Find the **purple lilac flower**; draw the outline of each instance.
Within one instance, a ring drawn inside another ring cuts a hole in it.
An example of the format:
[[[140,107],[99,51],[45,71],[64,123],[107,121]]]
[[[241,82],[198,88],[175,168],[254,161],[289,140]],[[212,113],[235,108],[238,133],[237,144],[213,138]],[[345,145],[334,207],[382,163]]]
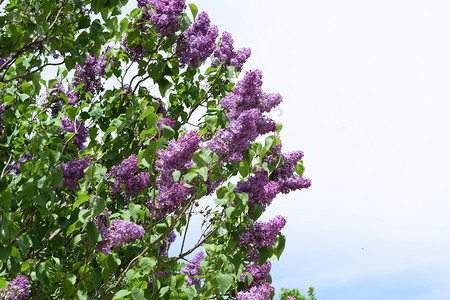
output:
[[[304,178],[299,175],[295,174],[295,167],[300,159],[304,156],[302,151],[296,151],[289,153],[283,155],[284,164],[273,171],[272,176],[279,185],[280,186],[279,191],[284,194],[286,194],[292,191],[307,188],[311,185],[310,179]]]
[[[238,246],[244,247],[251,244],[254,248],[270,247],[274,246],[278,234],[285,225],[287,220],[282,216],[276,216],[273,220],[266,222],[254,222],[253,227],[247,226],[246,227],[247,232],[239,236],[238,241]]]
[[[155,97],[153,98],[158,101],[159,105],[158,110],[157,109],[156,114],[162,114],[163,117],[167,117],[167,110],[166,110],[162,101],[161,98]]]
[[[105,222],[96,222],[96,225],[99,229],[101,233],[102,239],[99,243],[96,244],[95,249],[98,252],[107,255],[111,254],[111,249],[122,245],[123,243],[127,244],[130,239],[137,239],[142,237],[146,234],[142,226],[134,224],[130,221],[125,221],[117,219],[114,219],[111,223],[109,227],[105,228],[106,226]]]
[[[224,32],[222,35],[222,39],[219,45],[219,48],[215,50],[214,55],[215,58],[212,64],[215,68],[219,63],[224,63],[225,66],[234,66],[239,73],[242,69],[243,65],[250,56],[251,52],[250,48],[242,48],[237,51],[234,51],[234,47],[233,45],[234,41],[230,33]]]
[[[129,197],[137,194],[144,190],[147,187],[150,180],[150,174],[147,172],[142,172],[135,175],[139,169],[137,155],[133,154],[128,158],[123,160],[120,165],[112,167],[110,171],[105,174],[105,181],[111,177],[112,177],[113,181],[109,181],[111,193],[116,194],[121,192],[125,189],[125,195]]]
[[[168,246],[174,242],[176,238],[176,233],[173,231],[171,231],[167,237],[163,242],[163,243],[160,248],[159,256],[163,256],[167,257],[168,255]]]
[[[260,121],[261,115],[258,109],[251,109],[242,113],[236,120],[232,120],[227,127],[218,131],[211,140],[206,143],[206,148],[210,149],[214,152],[225,162],[239,162],[243,157],[243,151],[249,147],[250,143],[256,139],[258,135],[258,122]]]
[[[20,157],[17,162],[17,163],[11,165],[11,168],[15,170],[16,174],[22,173],[21,172],[20,165],[25,162],[33,158],[33,155],[28,153],[25,153],[24,156]]]
[[[179,17],[183,12],[186,7],[185,0],[138,0],[138,7],[142,8],[149,5],[154,7],[154,14],[148,7],[146,12],[150,21],[155,27],[156,32],[161,35],[168,35],[175,32],[179,30]]]
[[[20,275],[10,282],[8,286],[0,290],[0,299],[19,300],[26,299],[29,297],[30,291],[31,286],[27,277],[23,275]]]
[[[183,34],[179,42],[174,45],[175,53],[179,58],[182,67],[187,64],[194,68],[197,68],[201,62],[205,61],[213,52],[216,48],[216,39],[218,35],[218,30],[217,26],[210,27],[210,19],[206,12],[202,12],[197,17],[195,21]]]
[[[165,278],[169,278],[169,276],[167,272],[165,272],[161,271],[161,272],[156,273],[151,276],[150,275],[149,282],[147,288],[147,289],[152,290],[154,289],[153,282],[153,275],[154,277],[158,278],[160,276],[164,276]]]
[[[61,129],[63,129],[68,132],[72,132],[76,134],[75,138],[73,140],[73,144],[75,144],[79,150],[83,148],[83,145],[86,140],[88,135],[89,135],[88,129],[86,128],[84,123],[79,121],[76,121],[76,127],[72,122],[67,116],[63,116],[61,120],[62,120],[62,125]]]
[[[249,289],[253,286],[257,285],[261,282],[263,282],[267,280],[271,269],[271,263],[270,261],[266,261],[263,265],[253,264],[255,263],[247,264],[244,268],[244,272],[247,272],[252,274],[252,282],[250,286],[246,289]],[[241,275],[240,280],[244,280],[245,278],[245,273]]]
[[[263,170],[259,170],[246,181],[241,181],[237,183],[237,187],[234,192],[240,193],[244,192],[248,194],[249,199],[248,203],[249,209],[249,213],[251,213],[255,204],[260,204],[264,210],[271,200],[276,197],[279,189],[278,183],[274,181],[269,181],[269,177],[267,171]]]
[[[182,171],[188,169],[193,166],[192,160],[194,153],[199,147],[200,137],[196,131],[190,131],[190,132],[176,141],[174,140],[170,141],[167,150],[162,149],[157,151],[156,169],[161,175],[167,179],[171,178],[173,171],[178,170]]]
[[[63,173],[63,181],[62,188],[69,188],[75,190],[78,186],[77,181],[83,178],[85,174],[84,175],[84,170],[92,164],[93,162],[90,156],[86,156],[80,160],[78,157],[73,158],[70,162],[66,163],[61,163],[59,166]]]
[[[186,187],[179,183],[171,183],[170,187],[166,189],[165,187],[160,189],[155,208],[159,210],[163,213],[168,213],[172,212],[180,205],[184,202],[189,195],[193,193],[193,188]],[[149,199],[146,204],[149,208],[153,208],[153,199]],[[157,185],[161,186],[157,181]]]
[[[48,95],[48,104],[52,112],[52,116],[55,116],[59,114],[63,105],[65,104],[63,100],[60,96],[61,92],[63,94],[66,92],[62,83],[58,78],[58,82],[53,85],[53,89],[52,90]]]
[[[106,72],[106,68],[107,64],[106,55],[109,51],[108,48],[103,55],[99,58],[94,54],[90,54],[84,63],[83,67],[77,64],[75,65],[76,73],[73,80],[72,85],[75,87],[82,83],[84,84],[83,89],[84,91],[89,92],[93,94],[98,90],[102,88],[101,80]]]
[[[3,121],[4,117],[3,114],[5,110],[4,106],[2,102],[0,102],[0,135],[4,134],[3,133]]]
[[[265,282],[265,283],[253,287],[249,290],[244,291],[240,291],[237,295],[237,300],[270,300],[270,296],[274,289],[269,283]]]
[[[268,112],[281,103],[282,99],[281,95],[277,94],[266,94],[262,92],[262,72],[258,69],[246,72],[244,78],[238,82],[232,91],[220,101],[221,106],[227,111],[227,116],[230,120],[235,119],[243,112],[250,109],[257,108],[262,112]]]
[[[139,44],[133,47],[128,47],[127,37],[125,35],[122,40],[122,47],[130,56],[133,61],[137,62],[141,61],[146,51],[145,47],[143,45]],[[131,26],[131,28],[135,27],[136,26]]]
[[[156,125],[157,133],[154,138],[157,139],[161,138],[163,134],[164,126],[167,126],[172,128],[173,130],[175,127],[175,121],[170,117],[167,118],[163,117],[162,118],[158,120]]]
[[[188,275],[188,281],[187,286],[190,286],[196,284],[200,284],[201,282],[201,278],[194,278],[194,276],[199,276],[203,275],[199,272],[201,268],[200,264],[204,257],[204,252],[200,252],[195,255],[194,259],[190,260],[181,271],[182,274],[184,274]]]

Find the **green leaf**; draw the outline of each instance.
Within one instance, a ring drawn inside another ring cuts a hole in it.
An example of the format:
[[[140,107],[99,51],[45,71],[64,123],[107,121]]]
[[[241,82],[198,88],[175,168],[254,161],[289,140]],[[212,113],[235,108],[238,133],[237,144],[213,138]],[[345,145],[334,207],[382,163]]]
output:
[[[114,299],[120,299],[125,297],[129,295],[130,293],[131,295],[131,291],[125,290],[121,290],[115,294],[113,298]]]
[[[31,95],[32,93],[32,85],[26,81],[24,81],[24,83],[23,81],[21,85],[22,91],[22,92],[28,95]]]
[[[175,135],[175,132],[173,128],[169,126],[163,125],[163,137],[168,139]]]
[[[208,167],[204,166],[197,170],[198,174],[199,174],[204,178],[202,179],[206,181],[208,178],[208,169],[209,171]]]
[[[303,176],[305,169],[303,165],[302,164],[298,164],[295,166],[295,170],[298,175]]]
[[[234,278],[233,274],[224,274],[220,272],[219,271],[216,275],[216,278],[219,290],[223,293],[227,292],[228,290],[231,286],[233,282]]]
[[[262,214],[264,210],[262,206],[259,204],[254,204],[253,208],[253,212],[252,216],[253,220],[255,220],[256,221]]]
[[[195,19],[198,13],[198,7],[194,4],[189,4],[189,7],[193,17],[193,19]]]
[[[168,80],[163,77],[164,78],[160,78],[157,83],[158,84],[159,90],[162,96],[164,97],[167,91],[172,85]]]
[[[148,273],[153,270],[153,269],[157,264],[157,259],[154,257],[144,257],[140,259],[139,263],[144,273]]]
[[[87,234],[88,238],[92,245],[94,245],[102,240],[101,234],[99,230],[93,222],[89,222],[86,227]]]
[[[285,248],[286,238],[283,234],[280,233],[278,239],[276,247],[274,252],[278,259],[279,260],[281,255],[283,252]]]
[[[145,294],[143,290],[135,286],[134,286],[131,291],[132,299],[135,300],[146,300]]]

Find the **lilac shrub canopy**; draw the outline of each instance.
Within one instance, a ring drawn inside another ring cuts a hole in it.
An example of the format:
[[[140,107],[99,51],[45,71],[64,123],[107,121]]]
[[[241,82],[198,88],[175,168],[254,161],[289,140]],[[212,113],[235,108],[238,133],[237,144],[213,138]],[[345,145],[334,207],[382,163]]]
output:
[[[0,44],[0,188],[1,247],[0,299],[7,299],[125,299],[271,299],[274,295],[270,272],[286,246],[282,230],[287,222],[282,215],[264,223],[259,219],[278,196],[310,187],[311,181],[304,177],[303,151],[282,152],[281,126],[270,114],[283,100],[282,95],[264,91],[262,70],[245,70],[245,64],[251,57],[251,49],[236,45],[231,34],[218,28],[206,13],[184,0],[138,0],[128,16],[121,15],[126,1],[115,1],[60,1],[29,6],[7,2],[1,9]],[[200,231],[194,229],[194,218],[201,220]]]

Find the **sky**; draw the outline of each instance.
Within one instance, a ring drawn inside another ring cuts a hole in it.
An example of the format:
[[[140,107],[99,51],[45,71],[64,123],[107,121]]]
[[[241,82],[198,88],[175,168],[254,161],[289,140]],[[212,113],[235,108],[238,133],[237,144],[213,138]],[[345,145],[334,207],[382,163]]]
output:
[[[450,2],[435,0],[313,0],[281,0],[277,1],[253,0],[195,0],[200,11],[206,11],[221,32],[228,31],[233,35],[236,48],[250,47],[253,53],[244,70],[262,69],[265,92],[278,92],[284,97],[280,109],[272,113],[273,118],[284,124],[282,135],[283,151],[304,150],[305,175],[313,181],[309,189],[276,198],[261,219],[268,220],[277,215],[284,215],[288,222],[283,232],[287,237],[287,247],[280,260],[273,263],[272,273],[275,288],[298,288],[304,292],[313,285],[319,300],[375,300],[384,299],[407,300],[424,299],[431,300],[450,299],[450,171],[450,37]]]

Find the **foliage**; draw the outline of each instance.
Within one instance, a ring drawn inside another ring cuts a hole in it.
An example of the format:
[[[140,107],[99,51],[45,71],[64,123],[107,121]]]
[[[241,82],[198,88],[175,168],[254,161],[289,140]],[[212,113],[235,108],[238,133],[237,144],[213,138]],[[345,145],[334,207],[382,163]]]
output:
[[[313,287],[309,287],[308,294],[309,297],[303,296],[298,289],[289,289],[281,288],[281,293],[279,294],[280,300],[294,300],[292,299],[301,300],[318,300],[315,296],[314,289]]]
[[[280,125],[265,115],[281,102],[281,95],[262,92],[262,73],[258,70],[248,71],[241,80],[236,81],[250,50],[245,48],[234,50],[231,35],[224,32],[220,43],[218,28],[210,25],[209,17],[193,4],[185,5],[184,0],[137,0],[137,6],[124,18],[121,9],[128,0],[12,0],[0,3],[0,207],[1,224],[0,247],[0,295],[7,299],[25,299],[29,293],[35,299],[267,299],[274,296],[269,273],[271,262],[283,252],[286,240],[280,232],[286,221],[280,216],[269,222],[257,221],[276,194],[310,187],[310,181],[303,177],[302,152],[281,153]],[[188,248],[185,241],[193,215],[202,215],[203,224],[196,243]],[[177,249],[169,247],[177,237],[183,242]]]

